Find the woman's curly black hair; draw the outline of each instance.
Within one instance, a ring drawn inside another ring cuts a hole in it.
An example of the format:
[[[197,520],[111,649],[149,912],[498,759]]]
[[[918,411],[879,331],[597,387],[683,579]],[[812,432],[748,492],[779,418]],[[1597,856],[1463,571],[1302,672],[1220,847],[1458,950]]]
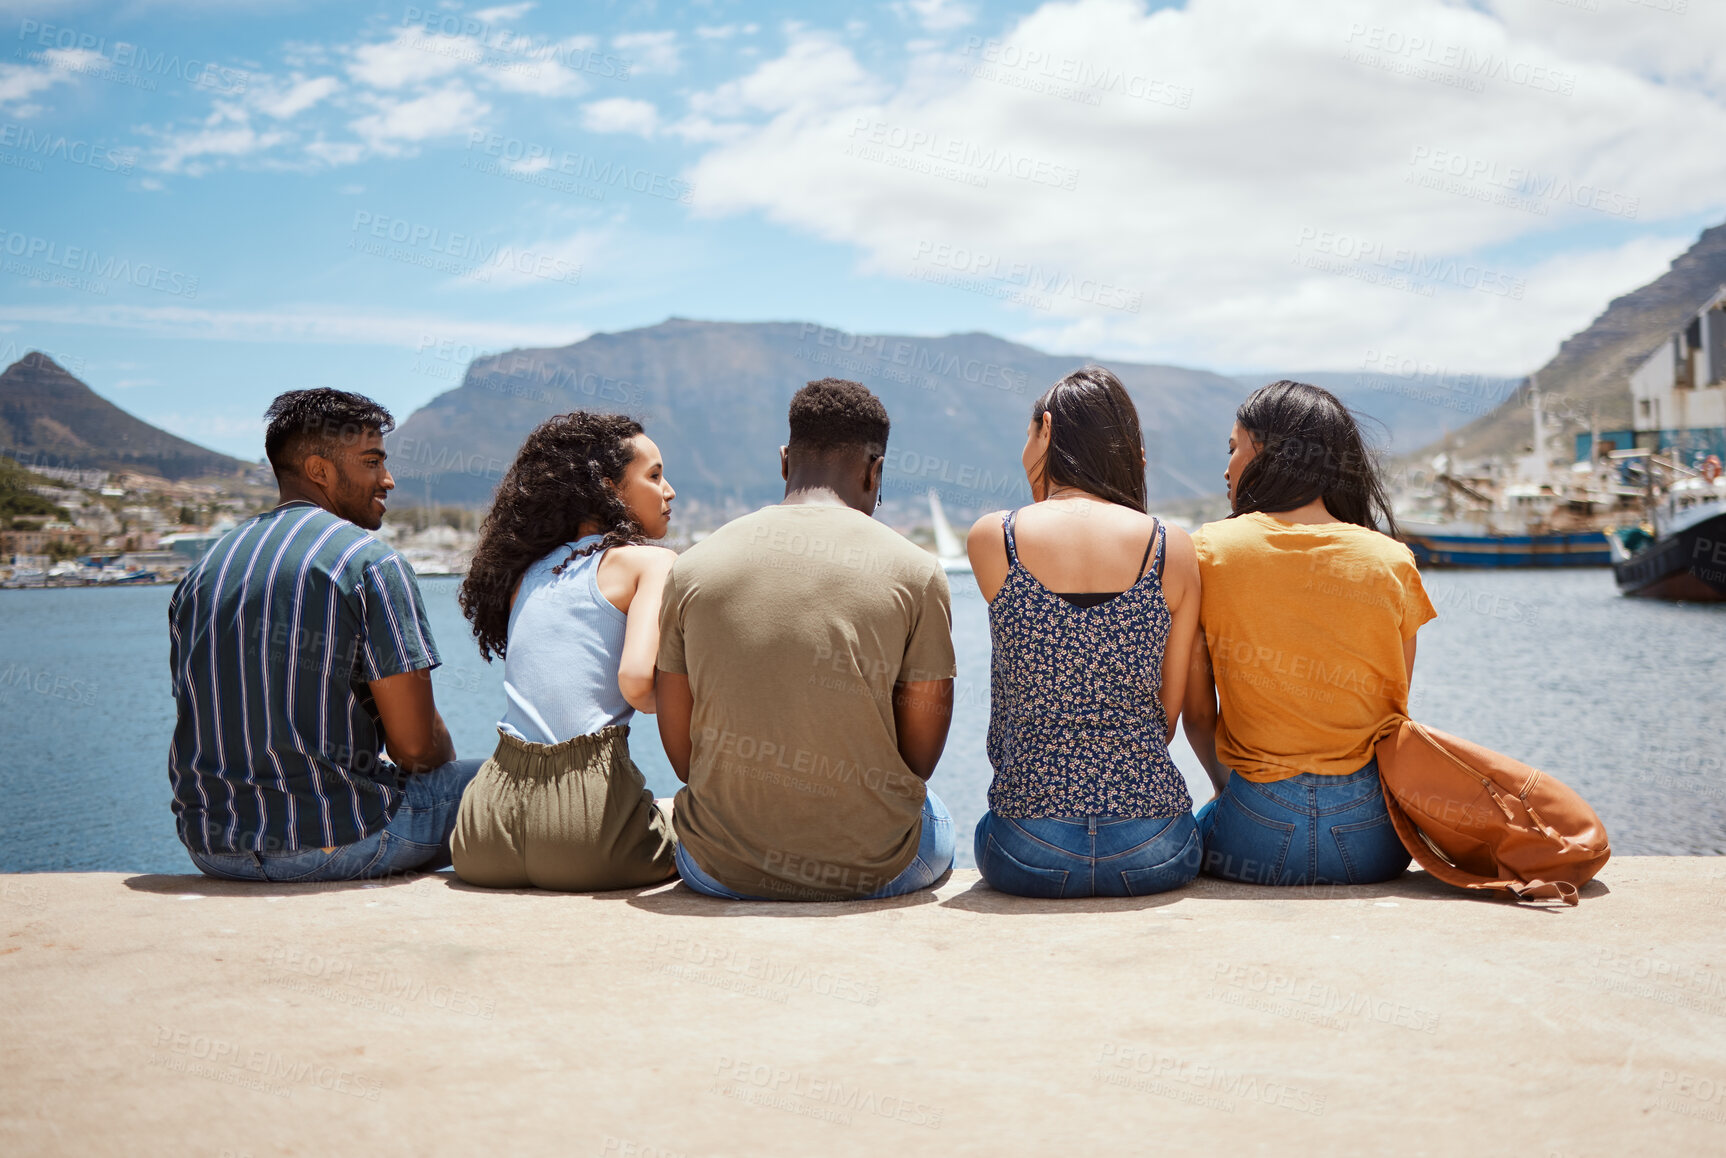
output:
[[[578,539],[583,523],[603,528],[603,540],[577,552],[572,550],[558,570],[580,554],[643,541],[643,532],[615,490],[635,454],[629,440],[645,431],[639,422],[625,416],[575,411],[548,419],[529,434],[498,487],[491,507],[483,520],[471,565],[459,593],[460,606],[472,625],[482,658],[505,657],[512,596],[525,570],[557,548]]]

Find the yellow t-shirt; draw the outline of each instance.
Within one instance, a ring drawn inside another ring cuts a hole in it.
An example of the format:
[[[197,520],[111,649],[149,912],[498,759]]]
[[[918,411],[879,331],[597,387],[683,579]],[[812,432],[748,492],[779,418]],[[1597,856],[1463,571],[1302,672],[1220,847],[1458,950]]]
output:
[[[1304,773],[1342,776],[1359,770],[1371,758],[1374,741],[1393,718],[1406,714],[1408,694],[1403,643],[1435,615],[1408,547],[1377,531],[1349,523],[1288,524],[1262,512],[1209,523],[1193,535],[1202,579],[1201,621],[1218,688],[1220,716],[1216,733],[1218,759],[1250,781],[1273,782]]]

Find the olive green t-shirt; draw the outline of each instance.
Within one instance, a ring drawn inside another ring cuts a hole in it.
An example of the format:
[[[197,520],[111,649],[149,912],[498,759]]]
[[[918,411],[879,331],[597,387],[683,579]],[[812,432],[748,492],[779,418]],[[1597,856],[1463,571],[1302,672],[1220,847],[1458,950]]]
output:
[[[689,782],[676,798],[674,822],[679,841],[701,869],[735,892],[784,899],[845,899],[876,893],[908,867],[918,850],[925,786],[898,755],[892,698],[894,684],[950,679],[955,673],[948,585],[935,557],[858,510],[828,505],[779,505],[734,520],[679,556],[667,579],[660,619],[659,669],[688,675],[693,698]]]

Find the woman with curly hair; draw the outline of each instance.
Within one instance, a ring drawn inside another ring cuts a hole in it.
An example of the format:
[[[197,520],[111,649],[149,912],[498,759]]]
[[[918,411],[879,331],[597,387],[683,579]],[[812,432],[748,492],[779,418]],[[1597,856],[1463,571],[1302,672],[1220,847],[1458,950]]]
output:
[[[484,658],[504,657],[506,704],[498,745],[463,795],[451,846],[454,870],[467,883],[490,887],[594,891],[655,883],[675,877],[673,832],[627,751],[628,723],[634,712],[655,713],[654,673],[661,595],[674,552],[644,542],[665,536],[675,491],[665,479],[660,451],[632,418],[576,411],[551,418],[530,433],[500,484],[459,597]]]

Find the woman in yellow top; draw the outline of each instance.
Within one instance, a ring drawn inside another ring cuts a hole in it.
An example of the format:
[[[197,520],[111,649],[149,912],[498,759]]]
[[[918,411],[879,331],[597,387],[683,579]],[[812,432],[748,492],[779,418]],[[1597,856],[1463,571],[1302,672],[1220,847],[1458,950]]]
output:
[[[1257,884],[1369,883],[1393,878],[1410,862],[1388,819],[1374,756],[1374,743],[1406,713],[1418,628],[1435,616],[1408,548],[1376,528],[1395,528],[1385,489],[1352,415],[1333,394],[1315,386],[1284,380],[1257,389],[1237,410],[1225,475],[1233,513],[1193,535],[1201,573],[1203,649],[1197,651],[1183,714],[1186,734],[1219,794],[1197,814],[1207,875]]]

